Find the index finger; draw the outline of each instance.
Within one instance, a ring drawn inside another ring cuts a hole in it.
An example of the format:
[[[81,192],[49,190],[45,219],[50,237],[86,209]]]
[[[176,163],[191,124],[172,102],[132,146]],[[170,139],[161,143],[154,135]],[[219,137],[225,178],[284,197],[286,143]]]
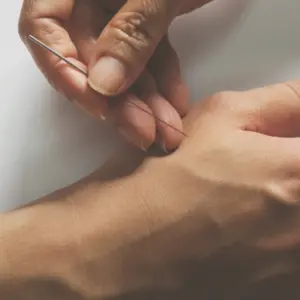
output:
[[[19,32],[22,39],[28,48],[39,68],[55,88],[67,96],[70,100],[74,100],[91,113],[97,117],[101,117],[106,109],[106,103],[103,96],[101,96],[92,91],[88,86],[86,76],[82,74],[70,66],[61,61],[60,59],[44,49],[28,41],[28,35],[33,35],[47,45],[65,57],[70,59],[76,64],[82,68],[87,68],[78,59],[78,52],[69,35],[64,25],[71,17],[74,4],[74,0],[54,0],[50,1],[46,0],[24,0],[19,22]]]

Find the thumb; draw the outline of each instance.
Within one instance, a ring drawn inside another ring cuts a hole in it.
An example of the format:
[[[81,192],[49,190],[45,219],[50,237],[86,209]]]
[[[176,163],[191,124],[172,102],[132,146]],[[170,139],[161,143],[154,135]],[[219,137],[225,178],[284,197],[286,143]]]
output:
[[[173,3],[179,1],[161,0],[154,0],[150,1],[138,0],[132,0],[127,2],[108,24],[104,30],[96,43],[95,48],[89,67],[89,76],[88,81],[91,87],[98,92],[106,96],[114,96],[127,90],[141,74],[160,41],[167,31],[170,24],[177,13],[177,6]]]

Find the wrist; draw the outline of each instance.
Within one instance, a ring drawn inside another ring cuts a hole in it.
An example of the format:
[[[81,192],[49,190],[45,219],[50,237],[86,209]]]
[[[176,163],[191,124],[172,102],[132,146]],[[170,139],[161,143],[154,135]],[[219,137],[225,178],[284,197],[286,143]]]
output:
[[[119,296],[133,291],[150,290],[163,290],[184,281],[186,276],[182,271],[182,260],[186,261],[184,266],[193,265],[195,256],[200,260],[205,260],[206,256],[217,249],[220,241],[215,228],[205,210],[198,206],[197,201],[199,200],[195,190],[196,184],[192,183],[188,177],[185,178],[178,166],[173,163],[172,158],[160,158],[148,159],[133,175],[121,180],[103,186],[88,200],[88,219],[91,226],[87,225],[83,234],[85,241],[82,245],[85,254],[93,263],[87,267],[86,273],[92,275],[87,281],[98,283],[91,289],[97,293],[102,292],[106,297]],[[195,208],[196,213],[190,213]]]
[[[123,179],[118,179],[114,181],[99,181],[98,175],[48,197],[38,203],[10,213],[1,220],[4,225],[0,230],[2,244],[0,276],[0,284],[5,283],[7,290],[11,291],[10,297],[17,296],[19,292],[33,294],[42,288],[47,295],[52,295],[52,287],[57,286],[66,291],[63,296],[59,295],[56,299],[68,299],[76,294],[83,295],[83,299],[89,299],[95,297],[100,299],[111,296],[119,296],[130,290],[137,290],[143,286],[149,285],[149,275],[144,274],[145,269],[141,273],[137,268],[142,266],[149,267],[144,253],[139,253],[139,243],[149,235],[149,222],[143,200],[145,196],[149,202],[148,195],[143,194],[148,183],[148,173],[153,173],[146,167]],[[0,286],[0,296],[5,292]],[[12,287],[19,286],[20,290]]]
[[[186,280],[181,268],[183,258],[186,265],[192,264],[195,257],[200,261],[217,248],[219,241],[214,227],[206,213],[198,204],[198,199],[192,177],[184,176],[183,171],[169,158],[149,159],[133,174],[125,178],[112,181],[100,182],[97,178],[81,182],[50,197],[35,205],[8,214],[5,218],[2,234],[5,267],[0,269],[0,282],[8,281],[8,285],[16,284],[21,287],[21,291],[26,294],[27,289],[45,290],[45,294],[52,295],[53,284],[65,291],[61,298],[65,300],[80,295],[85,299],[116,297],[135,291],[164,289]],[[12,288],[11,292],[18,293],[18,289]],[[188,215],[194,209],[196,213]]]

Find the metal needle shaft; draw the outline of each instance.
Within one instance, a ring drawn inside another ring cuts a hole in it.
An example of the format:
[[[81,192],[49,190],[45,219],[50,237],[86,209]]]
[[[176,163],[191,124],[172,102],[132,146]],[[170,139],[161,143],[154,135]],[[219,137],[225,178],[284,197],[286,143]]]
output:
[[[28,36],[29,40],[30,40],[43,48],[47,50],[59,58],[63,61],[70,65],[74,68],[80,72],[85,75],[87,75],[87,71],[84,70],[66,58],[56,51],[45,44],[44,43],[33,36],[31,35]]]
[[[88,76],[88,72],[75,64],[71,61],[50,47],[45,44],[41,41],[35,37],[29,34],[28,39],[41,47],[47,50],[59,58],[63,61],[71,66],[86,76]],[[186,134],[172,125],[167,123],[167,122],[157,117],[153,114],[145,109],[141,107],[137,104],[131,101],[129,101],[129,103],[147,114],[151,116],[156,120],[166,125],[182,135],[187,136]]]

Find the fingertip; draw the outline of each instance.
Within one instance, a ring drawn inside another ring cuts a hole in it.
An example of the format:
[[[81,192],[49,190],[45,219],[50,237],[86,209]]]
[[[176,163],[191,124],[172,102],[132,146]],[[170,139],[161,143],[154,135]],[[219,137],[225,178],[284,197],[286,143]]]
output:
[[[155,132],[156,128],[154,119],[153,119],[151,110],[148,106],[134,95],[132,94],[126,94],[121,98],[117,99],[118,103],[112,108],[112,116],[115,121],[117,127],[125,138],[128,141],[135,146],[145,151],[154,143],[155,137]]]
[[[184,132],[183,131],[182,127],[179,122],[173,127],[178,129],[178,132],[173,129],[174,128],[168,128],[170,129],[164,131],[160,129],[158,136],[157,141],[159,145],[162,149],[167,154],[172,152],[178,148],[182,142],[184,138],[184,135],[180,132]]]
[[[56,70],[54,78],[52,80],[58,88],[60,90],[64,92],[68,98],[72,98],[73,94],[77,94],[82,92],[86,87],[86,76],[82,73],[67,63],[63,61],[59,61],[55,66],[55,70]],[[79,62],[78,60],[70,58],[67,59],[76,65],[80,67],[84,68],[84,65]]]
[[[98,119],[104,122],[106,119],[105,113],[103,112],[103,108],[94,108],[96,107],[91,108],[91,106],[87,101],[73,100],[73,102],[79,109],[93,118]]]
[[[124,125],[122,126],[118,126],[117,128],[119,132],[127,142],[145,152],[147,152],[150,147],[153,144],[149,140],[144,138],[137,132],[135,128],[129,126]]]
[[[101,94],[107,96],[114,96],[118,95],[124,91],[129,85],[128,80],[129,76],[128,76],[126,68],[123,63],[116,59],[112,57],[101,57],[94,66],[90,69],[88,79],[88,83],[92,89]]]
[[[183,125],[182,120],[179,114],[173,106],[161,95],[157,91],[143,96],[143,98],[152,110],[155,117],[156,128],[159,138],[159,143],[165,152],[173,151],[179,146],[183,138]]]
[[[182,80],[179,72],[173,71],[172,73],[172,67],[168,70],[161,70],[160,75],[156,74],[155,77],[157,84],[159,92],[164,96],[177,111],[181,117],[185,117],[188,112],[189,108],[189,90],[186,84]]]
[[[182,118],[186,116],[189,110],[189,91],[188,87],[184,84],[184,82],[180,80],[170,80],[169,84],[165,85],[163,93],[168,100],[174,107]]]
[[[151,72],[156,82],[157,87],[159,91],[172,105],[177,111],[182,118],[187,114],[189,107],[189,91],[187,86],[182,79],[181,75],[180,64],[179,59],[176,52],[172,47],[166,36],[160,44],[157,50],[150,63]]]
[[[78,108],[94,118],[99,119],[105,121],[107,112],[108,109],[107,100],[105,97],[95,93],[88,85],[86,76],[77,70],[70,66],[64,62],[60,62],[56,67],[57,71],[57,76],[60,78],[56,78],[57,88],[59,90],[78,107]],[[74,59],[73,58],[72,62],[84,69],[83,64]]]

